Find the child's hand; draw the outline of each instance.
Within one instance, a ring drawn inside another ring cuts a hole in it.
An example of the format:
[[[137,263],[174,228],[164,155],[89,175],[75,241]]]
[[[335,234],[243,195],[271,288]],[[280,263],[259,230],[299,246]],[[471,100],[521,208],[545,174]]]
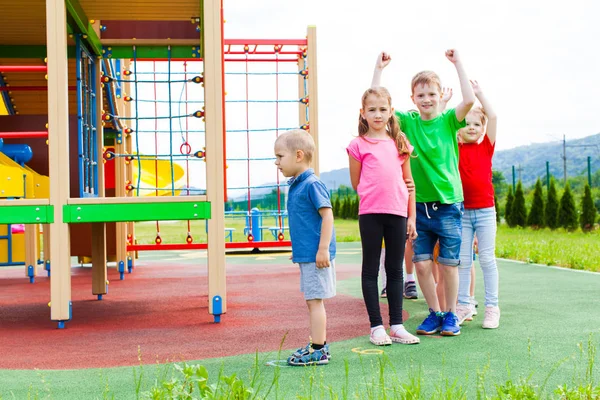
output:
[[[459,55],[457,50],[453,49],[450,49],[446,51],[445,54],[449,61],[450,61],[454,64],[458,63],[460,60]]]
[[[330,267],[330,254],[328,249],[319,249],[316,256],[316,264],[317,268],[323,268]]]
[[[391,61],[391,57],[388,53],[384,52],[383,52],[378,55],[378,56],[376,64],[376,68],[380,69],[384,69]]]
[[[453,93],[453,92],[452,88],[448,88],[444,87],[442,90],[442,96],[441,101],[445,103],[449,102],[452,97]]]
[[[479,96],[482,92],[482,90],[480,86],[476,80],[470,80],[471,85],[473,89],[475,96]]]
[[[407,239],[411,241],[416,239],[418,235],[416,229],[416,223],[415,218],[411,217],[410,216],[407,220]]]

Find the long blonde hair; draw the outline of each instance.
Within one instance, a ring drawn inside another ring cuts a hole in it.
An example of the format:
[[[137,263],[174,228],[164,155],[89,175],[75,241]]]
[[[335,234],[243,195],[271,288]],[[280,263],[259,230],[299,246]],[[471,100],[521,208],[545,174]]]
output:
[[[408,141],[405,135],[402,131],[399,123],[395,115],[392,114],[387,123],[386,130],[389,136],[394,139],[397,145],[399,155],[409,155]],[[374,88],[370,88],[365,91],[362,97],[362,109],[364,109],[366,104],[366,99],[371,95],[378,96],[387,100],[391,110],[391,96],[388,90],[383,87],[376,87]],[[367,122],[359,113],[359,120],[358,129],[359,137],[364,137],[370,129]]]

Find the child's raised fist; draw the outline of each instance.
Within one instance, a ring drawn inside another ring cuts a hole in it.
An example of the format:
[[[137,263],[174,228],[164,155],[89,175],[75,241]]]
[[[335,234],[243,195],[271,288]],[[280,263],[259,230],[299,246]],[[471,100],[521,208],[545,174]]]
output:
[[[391,57],[388,53],[384,52],[381,52],[378,56],[377,60],[376,65],[377,68],[382,69],[386,67],[390,62],[391,61]]]
[[[451,63],[456,63],[460,60],[459,57],[458,51],[455,49],[450,49],[446,51],[445,54],[449,61],[453,62]]]

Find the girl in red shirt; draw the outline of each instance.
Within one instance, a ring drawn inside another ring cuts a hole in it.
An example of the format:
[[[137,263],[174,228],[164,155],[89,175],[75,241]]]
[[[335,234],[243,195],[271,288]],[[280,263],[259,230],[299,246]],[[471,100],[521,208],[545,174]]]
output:
[[[498,273],[495,255],[496,217],[492,179],[492,159],[495,147],[497,123],[497,117],[477,81],[470,81],[474,92],[482,107],[474,107],[466,116],[466,127],[459,130],[459,167],[464,195],[464,210],[459,272],[459,288],[457,314],[460,323],[472,316],[475,308],[470,301],[471,268],[473,260],[473,245],[475,234],[477,235],[479,257],[483,275],[485,291],[485,315],[482,327],[492,329],[499,327],[500,311],[498,304]]]

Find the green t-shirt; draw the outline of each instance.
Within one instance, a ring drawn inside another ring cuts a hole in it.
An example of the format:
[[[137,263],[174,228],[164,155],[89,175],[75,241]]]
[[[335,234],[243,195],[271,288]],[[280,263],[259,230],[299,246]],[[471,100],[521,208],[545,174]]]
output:
[[[400,112],[396,111],[396,115],[400,123],[401,128],[414,148],[411,159],[411,168],[416,190],[416,202],[439,202],[443,204],[450,204],[463,201],[463,194],[458,165],[458,154],[457,131],[466,125],[465,121],[458,122],[454,109],[448,109],[432,120],[425,121],[421,119],[420,114],[416,111]]]

